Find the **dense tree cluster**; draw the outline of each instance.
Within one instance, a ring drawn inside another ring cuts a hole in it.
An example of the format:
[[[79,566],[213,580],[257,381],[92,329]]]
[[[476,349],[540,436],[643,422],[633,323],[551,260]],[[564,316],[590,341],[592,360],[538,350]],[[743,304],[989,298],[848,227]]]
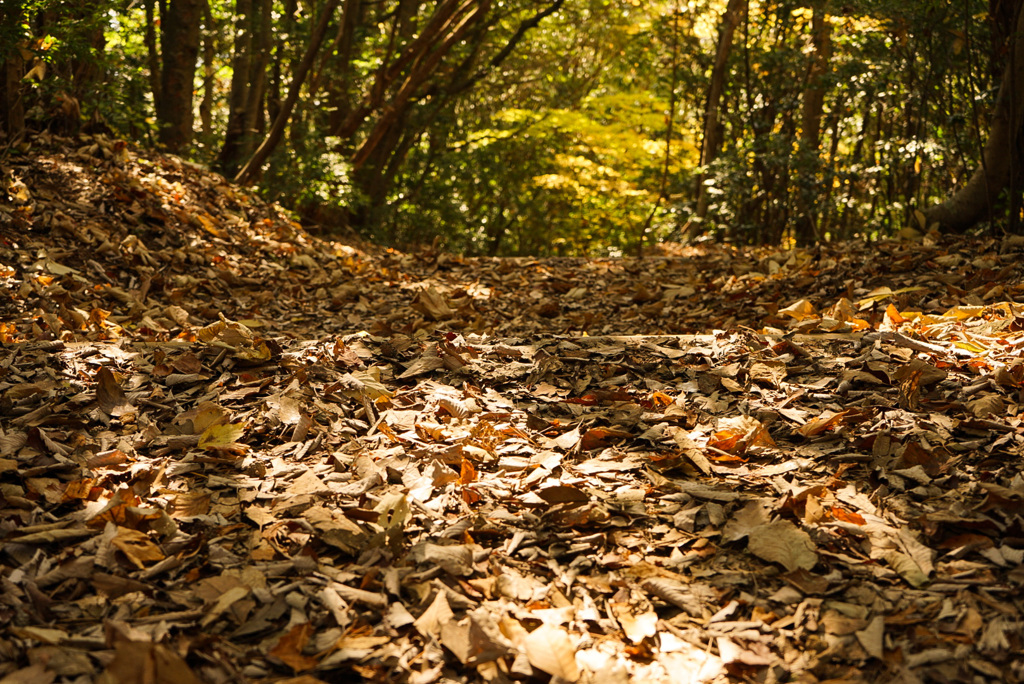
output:
[[[1022,208],[1018,147],[1024,106],[1024,59],[1019,42],[1020,0],[836,2],[832,0],[439,0],[174,0],[112,1],[8,0],[0,17],[0,124],[7,144],[15,144],[27,129],[72,134],[84,127],[112,132],[205,163],[322,225],[349,228],[388,244],[428,243],[440,235],[453,250],[493,254],[639,253],[658,240],[708,238],[750,244],[817,241],[930,229],[968,230],[987,220],[1017,230]]]

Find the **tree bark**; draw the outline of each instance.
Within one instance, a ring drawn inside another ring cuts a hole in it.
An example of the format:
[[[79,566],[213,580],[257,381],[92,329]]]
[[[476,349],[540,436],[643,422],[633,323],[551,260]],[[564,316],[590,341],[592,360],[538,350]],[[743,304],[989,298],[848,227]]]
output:
[[[24,109],[21,88],[24,71],[24,63],[18,46],[12,41],[0,55],[0,107],[0,124],[9,141],[18,137],[24,132]],[[12,2],[11,6],[5,9],[1,27],[5,35],[18,35],[22,14],[22,3],[17,0]]]
[[[245,157],[249,156],[254,149],[259,132],[263,127],[263,103],[266,91],[267,73],[272,35],[272,0],[258,0],[256,19],[254,26],[253,57],[250,64],[248,101],[246,105],[244,121],[246,135],[244,140]]]
[[[825,76],[828,72],[831,53],[831,25],[828,19],[823,1],[813,5],[811,27],[813,52],[811,56],[803,97],[801,119],[800,147],[802,152],[802,162],[810,166],[804,170],[818,178],[820,134],[824,100],[826,92]],[[810,244],[818,238],[817,218],[815,208],[816,202],[809,197],[806,188],[800,187],[800,214],[796,226],[797,240],[800,245]],[[815,182],[811,192],[815,194],[819,191]]]
[[[237,172],[243,158],[243,140],[245,133],[246,108],[249,102],[250,72],[252,57],[253,29],[253,0],[236,0],[235,7],[231,88],[228,100],[228,118],[224,141],[216,163],[225,174],[230,176]]]
[[[328,98],[330,112],[327,125],[329,131],[336,130],[347,117],[351,106],[350,91],[352,87],[352,56],[355,45],[356,32],[363,11],[361,0],[347,0],[336,38],[328,54],[336,54],[336,71],[328,86]],[[322,60],[319,70],[314,76],[310,90],[315,96],[327,67],[326,58]]]
[[[72,11],[72,20],[78,20],[85,29],[83,37],[89,48],[84,54],[73,56],[71,60],[72,77],[71,82],[71,96],[78,102],[84,102],[96,84],[102,84],[107,80],[103,62],[100,56],[104,54],[106,46],[106,38],[104,34],[104,24],[97,22],[92,14],[97,10],[88,6]],[[74,116],[77,120],[67,122],[71,129],[77,132],[80,123],[77,119],[77,111]]]
[[[173,153],[183,153],[191,143],[193,131],[193,96],[195,71],[200,45],[200,28],[203,12],[204,0],[169,0],[168,11],[161,16],[162,36],[161,44],[163,60],[161,78],[161,96],[157,116],[159,127],[159,140]]]
[[[229,109],[228,125],[223,146],[218,159],[218,165],[226,176],[233,176],[245,160],[253,153],[262,126],[263,101],[266,93],[267,71],[271,41],[271,0],[236,0],[235,49]]]
[[[823,3],[814,5],[811,26],[813,52],[808,70],[808,75],[803,97],[801,136],[801,143],[807,149],[818,149],[824,100],[826,92],[825,77],[828,71],[831,52],[831,27]]]
[[[418,62],[380,116],[362,144],[352,158],[353,167],[357,169],[361,167],[392,126],[404,116],[408,105],[414,94],[433,74],[448,53],[465,35],[475,22],[483,18],[486,14],[489,4],[488,0],[483,0],[472,12],[463,18],[461,22],[451,27],[451,31],[434,51]]]
[[[654,204],[646,219],[641,225],[638,232],[635,253],[638,258],[643,258],[647,234],[655,216],[662,202],[668,198],[668,188],[672,155],[672,143],[675,121],[678,80],[679,34],[679,18],[681,11],[678,1],[672,11],[672,48],[670,85],[668,107],[666,115],[665,153],[663,162],[658,195]]]
[[[455,21],[475,4],[476,0],[443,0],[436,7],[428,22],[417,35],[392,62],[385,61],[377,71],[372,85],[363,97],[361,102],[331,134],[346,140],[352,138],[367,118],[384,104],[389,89],[402,74],[406,66],[415,65],[430,54],[432,47],[451,29],[451,23]]]
[[[380,228],[378,221],[404,160],[422,133],[450,104],[454,97],[471,88],[491,71],[501,65],[527,33],[562,6],[564,0],[555,0],[522,21],[513,36],[479,69],[475,66],[488,26],[490,0],[451,0],[437,5],[425,26],[416,33],[413,42],[390,61],[385,61],[377,71],[376,80],[355,109],[351,109],[331,130],[343,140],[341,149],[351,152],[353,184],[358,187],[366,201],[359,206],[350,207],[348,223],[357,229]],[[467,49],[457,65],[448,66],[453,49],[460,44]],[[365,136],[358,136],[368,122],[370,127]],[[361,143],[353,146],[352,141],[361,137]],[[410,24],[404,31],[416,28]],[[413,105],[427,103],[419,108]]]
[[[144,42],[147,49],[147,62],[149,69],[149,80],[155,111],[161,111],[162,105],[161,78],[161,61],[157,41],[157,19],[155,9],[155,0],[144,0],[144,5],[146,20],[146,24],[144,36]]]
[[[1008,57],[991,120],[988,140],[983,150],[981,163],[964,186],[960,190],[940,204],[927,209],[924,213],[927,225],[939,224],[940,229],[948,232],[963,233],[981,221],[994,216],[994,208],[999,195],[1009,182],[1016,154],[1022,141],[1021,134],[1024,121],[1024,41],[1020,38],[1024,30],[1024,12],[1018,8],[1014,30],[1010,32]]]
[[[262,165],[280,142],[299,96],[302,86],[320,48],[334,12],[341,0],[327,0],[319,20],[313,32],[303,58],[296,68],[288,93],[279,113],[266,137],[252,156],[234,178],[235,183],[248,184],[255,179]]]
[[[209,0],[205,0],[204,5],[203,63],[203,96],[199,106],[202,138],[205,145],[212,146],[213,140],[213,117],[214,81],[215,74],[214,61],[216,54],[216,47],[215,42],[216,28]]]
[[[719,127],[719,109],[728,71],[728,61],[731,51],[735,30],[739,23],[746,0],[730,0],[722,16],[717,49],[709,85],[705,109],[700,164],[703,168],[715,160],[720,150],[722,142],[722,136]],[[702,172],[697,178],[697,202],[696,215],[699,220],[706,217],[708,209],[707,189],[704,183],[705,176]],[[690,231],[686,228],[684,235]],[[690,227],[698,225],[694,222]]]

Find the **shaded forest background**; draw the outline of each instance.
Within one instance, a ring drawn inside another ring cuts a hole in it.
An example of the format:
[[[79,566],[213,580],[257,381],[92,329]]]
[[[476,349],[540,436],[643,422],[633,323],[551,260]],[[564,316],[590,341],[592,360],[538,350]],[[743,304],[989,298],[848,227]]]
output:
[[[107,133],[172,152],[225,174],[297,212],[303,220],[393,246],[442,240],[447,248],[471,254],[637,254],[656,242],[706,239],[743,244],[809,243],[939,229],[1018,229],[1021,205],[1017,153],[1024,100],[1024,67],[1014,44],[1019,0],[812,2],[737,0],[642,2],[638,0],[273,0],[5,1],[0,30],[0,121],[8,150],[28,131]]]

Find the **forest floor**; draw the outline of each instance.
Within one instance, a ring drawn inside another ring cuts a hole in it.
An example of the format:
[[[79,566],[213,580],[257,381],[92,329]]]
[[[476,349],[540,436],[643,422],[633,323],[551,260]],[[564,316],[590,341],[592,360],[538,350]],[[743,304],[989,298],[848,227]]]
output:
[[[1011,238],[824,245],[813,250],[678,248],[648,259],[464,258],[430,250],[404,253],[325,240],[306,233],[284,214],[200,168],[99,137],[70,140],[41,137],[0,157],[0,680],[3,684],[251,682],[697,682],[1024,681],[1024,359],[1024,240]]]

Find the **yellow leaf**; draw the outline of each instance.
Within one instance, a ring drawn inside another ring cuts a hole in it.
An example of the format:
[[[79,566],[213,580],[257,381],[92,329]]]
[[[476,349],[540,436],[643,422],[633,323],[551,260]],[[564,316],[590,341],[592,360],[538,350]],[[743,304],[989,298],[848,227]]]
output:
[[[196,216],[203,228],[214,237],[223,238],[227,237],[227,233],[215,223],[212,217],[204,213]]]
[[[784,309],[779,310],[779,315],[786,315],[790,316],[799,322],[807,319],[819,317],[812,303],[806,299],[800,299]]]
[[[199,448],[208,450],[221,449],[234,451],[245,450],[246,446],[237,442],[244,434],[243,424],[224,424],[222,425],[212,425],[205,430],[199,439]]]
[[[857,302],[858,307],[862,309],[871,304],[895,295],[918,292],[927,290],[927,288],[920,286],[901,288],[894,291],[887,287],[882,286],[873,290],[864,298]]]
[[[146,534],[140,531],[122,527],[118,527],[116,536],[111,540],[111,544],[119,550],[139,569],[145,569],[145,562],[155,562],[165,559],[163,551],[155,544],[149,538]]]
[[[978,354],[985,353],[988,349],[982,346],[972,342],[962,341],[953,341],[953,346]]]
[[[955,318],[958,320],[963,320],[980,316],[984,310],[985,306],[957,306],[950,309],[943,314],[943,317],[950,317]]]

